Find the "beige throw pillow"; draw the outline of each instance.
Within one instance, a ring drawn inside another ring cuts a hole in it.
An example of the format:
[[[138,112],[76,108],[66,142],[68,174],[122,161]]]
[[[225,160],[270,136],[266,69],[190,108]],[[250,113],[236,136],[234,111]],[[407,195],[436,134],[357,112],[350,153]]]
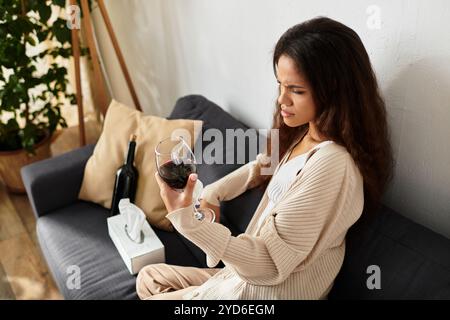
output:
[[[135,157],[135,165],[139,174],[135,203],[139,207],[144,211],[150,224],[163,230],[174,231],[169,220],[165,218],[167,211],[160,196],[159,188],[154,177],[156,169],[154,149],[158,142],[171,135],[174,130],[179,129],[187,130],[191,139],[188,143],[193,146],[201,131],[202,120],[169,120],[159,117],[147,115],[124,105],[113,100],[110,105],[106,114],[102,132],[92,155],[86,165],[82,184],[79,194],[79,199],[96,203],[110,210],[116,172],[125,160],[130,134],[137,134]],[[194,125],[197,129],[194,133]]]

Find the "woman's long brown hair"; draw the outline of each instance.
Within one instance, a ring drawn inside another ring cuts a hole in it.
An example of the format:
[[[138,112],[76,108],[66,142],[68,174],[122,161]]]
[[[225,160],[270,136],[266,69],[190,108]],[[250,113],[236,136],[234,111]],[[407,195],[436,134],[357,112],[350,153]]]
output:
[[[341,23],[325,17],[319,17],[294,26],[286,31],[276,44],[273,57],[273,66],[275,74],[278,61],[283,54],[294,60],[298,69],[307,80],[311,88],[316,108],[316,125],[322,135],[345,147],[351,155],[363,176],[364,184],[365,210],[370,211],[377,209],[386,186],[392,177],[393,161],[384,101],[380,94],[376,78],[368,55],[360,38],[353,30]],[[284,124],[280,111],[280,106],[277,101],[272,128],[279,129],[279,153],[281,159],[294,141],[299,138],[308,128],[308,123],[298,127],[289,127]],[[266,176],[263,187],[267,186],[270,176]],[[270,140],[267,151],[270,156]]]

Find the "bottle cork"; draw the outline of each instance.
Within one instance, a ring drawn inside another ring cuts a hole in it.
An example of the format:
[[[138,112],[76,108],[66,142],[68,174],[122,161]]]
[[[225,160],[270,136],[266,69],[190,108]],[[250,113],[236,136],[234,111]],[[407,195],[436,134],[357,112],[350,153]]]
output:
[[[130,142],[131,141],[135,142],[137,138],[138,137],[134,134],[131,134],[130,138]]]

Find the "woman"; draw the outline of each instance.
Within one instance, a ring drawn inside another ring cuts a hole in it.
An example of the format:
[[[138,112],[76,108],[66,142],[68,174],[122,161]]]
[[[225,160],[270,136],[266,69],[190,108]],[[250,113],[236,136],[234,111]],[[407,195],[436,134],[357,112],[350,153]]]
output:
[[[264,195],[245,233],[234,238],[226,227],[217,223],[199,222],[192,217],[192,190],[197,175],[191,175],[184,193],[172,191],[156,174],[163,200],[169,212],[167,216],[177,230],[206,253],[209,269],[173,266],[165,264],[150,265],[140,271],[137,281],[137,292],[141,299],[326,299],[343,262],[346,232],[359,218],[363,210],[374,211],[391,176],[392,159],[387,126],[385,105],[379,93],[377,82],[366,51],[358,35],[347,26],[327,18],[316,18],[292,27],[283,34],[276,45],[273,58],[273,66],[279,89],[273,127],[279,130],[279,149],[281,160],[272,176],[261,175],[260,170],[271,153],[270,149],[256,159],[205,188],[201,205],[214,209],[218,215],[220,202],[229,200],[256,186],[266,187]],[[222,260],[225,268],[213,268]]]

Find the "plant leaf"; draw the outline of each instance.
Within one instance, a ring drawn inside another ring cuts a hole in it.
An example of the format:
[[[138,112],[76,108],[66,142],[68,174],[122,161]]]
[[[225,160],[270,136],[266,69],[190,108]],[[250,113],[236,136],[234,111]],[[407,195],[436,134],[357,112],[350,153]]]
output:
[[[42,23],[46,23],[49,19],[51,15],[51,6],[49,5],[47,5],[46,1],[39,1],[38,4],[38,10],[40,18]]]
[[[66,2],[65,0],[52,0],[52,3],[60,7],[64,7]]]

